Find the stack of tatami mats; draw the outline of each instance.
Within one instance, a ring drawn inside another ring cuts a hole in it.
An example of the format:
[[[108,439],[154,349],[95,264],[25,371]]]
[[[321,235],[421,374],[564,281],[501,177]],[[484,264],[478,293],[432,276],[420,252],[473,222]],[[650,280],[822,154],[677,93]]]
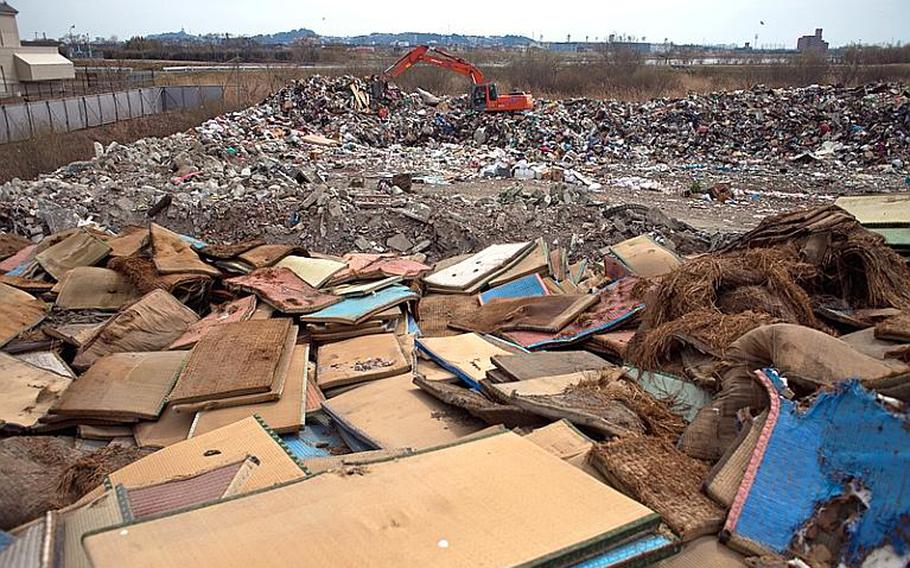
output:
[[[358,465],[345,475],[329,472],[267,490],[197,508],[88,534],[82,541],[93,566],[100,568],[111,566],[249,566],[301,564],[345,566],[464,566],[567,565],[596,556],[652,531],[661,520],[650,509],[614,490],[517,435],[506,432],[415,454]]]

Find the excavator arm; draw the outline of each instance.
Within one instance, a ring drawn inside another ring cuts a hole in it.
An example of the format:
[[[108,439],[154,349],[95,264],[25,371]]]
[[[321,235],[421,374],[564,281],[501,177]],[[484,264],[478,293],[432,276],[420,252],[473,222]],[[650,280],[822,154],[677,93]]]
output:
[[[422,45],[416,47],[407,53],[382,73],[381,78],[387,80],[396,78],[417,63],[421,62],[442,67],[463,75],[469,76],[475,85],[485,84],[485,78],[481,70],[472,64],[458,57],[437,48]]]

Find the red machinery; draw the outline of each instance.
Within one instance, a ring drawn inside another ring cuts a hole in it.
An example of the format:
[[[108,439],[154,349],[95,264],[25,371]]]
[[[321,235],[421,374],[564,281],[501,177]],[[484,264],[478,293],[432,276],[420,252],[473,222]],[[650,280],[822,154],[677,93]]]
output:
[[[458,57],[448,53],[438,48],[422,45],[414,48],[385,70],[380,76],[381,81],[386,82],[399,76],[408,69],[417,63],[422,62],[442,67],[470,77],[473,83],[471,94],[471,103],[474,108],[490,112],[503,111],[523,111],[533,108],[533,100],[530,94],[521,92],[516,93],[502,94],[497,93],[495,84],[486,81],[482,71],[472,64]]]

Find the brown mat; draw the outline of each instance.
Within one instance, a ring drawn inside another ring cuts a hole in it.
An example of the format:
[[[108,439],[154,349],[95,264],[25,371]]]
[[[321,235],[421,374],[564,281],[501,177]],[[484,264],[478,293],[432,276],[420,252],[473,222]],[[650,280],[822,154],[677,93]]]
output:
[[[294,348],[284,384],[284,389],[279,400],[257,404],[202,411],[197,413],[189,434],[190,437],[201,435],[250,416],[257,415],[267,423],[274,432],[281,434],[290,433],[299,431],[305,420],[305,391],[307,384],[307,364],[309,353],[309,345],[299,345]]]
[[[557,352],[547,352],[525,353],[496,356],[492,358],[492,363],[501,371],[516,381],[520,381],[542,377],[560,375],[584,371],[616,368],[613,364],[587,351],[559,351]]]
[[[491,389],[503,394],[502,400],[525,410],[550,419],[566,419],[573,423],[590,428],[607,436],[618,436],[642,434],[645,430],[644,425],[639,417],[616,397],[604,391],[593,382],[599,378],[597,372],[582,372],[564,375],[531,379],[525,381],[491,385]],[[609,379],[600,379],[608,382],[615,381],[623,371],[616,368]]]
[[[30,329],[40,323],[46,317],[47,309],[45,304],[26,292],[17,289],[0,282],[0,346],[4,345],[21,333]]]
[[[52,373],[21,361],[0,351],[0,425],[1,430],[5,425],[23,428],[29,428],[36,425],[39,419],[43,417],[58,398],[73,382],[70,378]]]
[[[199,250],[200,254],[205,257],[223,260],[227,260],[232,259],[245,252],[257,247],[266,244],[262,239],[253,239],[231,244],[209,245]]]
[[[120,437],[133,437],[131,426],[115,426],[87,425],[83,424],[78,426],[77,430],[79,438],[90,440],[111,440]]]
[[[706,536],[694,540],[684,546],[681,552],[674,556],[657,564],[655,568],[745,568],[747,565],[743,556],[720,543],[715,536]]]
[[[157,351],[164,349],[177,338],[183,334],[190,325],[198,320],[198,316],[164,290],[153,290],[134,303],[126,307],[109,320],[104,325],[82,348],[73,363],[75,367],[84,369],[90,366],[99,358],[112,353]]]
[[[98,360],[69,388],[51,409],[51,413],[71,416],[116,419],[156,419],[163,409],[166,397],[175,383],[178,374],[189,354],[184,352],[147,352],[143,353],[121,353],[109,355]]]
[[[255,294],[281,312],[289,314],[306,314],[318,311],[341,301],[341,297],[322,292],[308,284],[288,268],[280,267],[258,269],[247,275],[231,278],[224,281],[226,285],[232,288]]]
[[[589,458],[594,446],[594,441],[581,432],[569,422],[563,419],[543,427],[538,428],[523,437],[534,443],[557,457],[601,481],[605,482],[604,478],[591,463]]]
[[[880,339],[903,342],[910,342],[910,313],[901,313],[901,314],[891,317],[875,325],[875,338]]]
[[[271,266],[286,256],[296,252],[305,252],[298,247],[288,245],[276,244],[266,244],[253,248],[238,255],[239,259],[248,264],[254,268],[261,268]]]
[[[737,442],[732,445],[712,469],[704,481],[704,492],[720,504],[727,508],[731,507],[741,484],[747,468],[757,444],[767,417],[767,410],[746,424]]]
[[[194,419],[195,414],[177,412],[173,405],[168,405],[161,413],[157,421],[138,422],[133,428],[133,435],[138,446],[142,448],[163,448],[187,439]]]
[[[111,250],[110,255],[113,257],[127,257],[132,256],[138,253],[148,245],[150,240],[150,233],[149,228],[132,226],[121,230],[117,236],[106,241]]]
[[[652,278],[661,276],[670,272],[682,264],[679,258],[673,252],[656,243],[649,235],[645,234],[621,242],[610,247],[610,251],[618,258],[636,275],[643,278]]]
[[[418,325],[424,337],[439,337],[457,335],[461,332],[448,328],[448,323],[453,320],[466,318],[479,309],[480,305],[476,297],[456,294],[430,294],[421,299],[417,307],[419,318]]]
[[[472,333],[450,337],[421,338],[418,343],[421,349],[432,354],[435,361],[444,361],[447,368],[456,369],[466,377],[478,383],[486,378],[486,372],[494,368],[491,358],[509,353],[480,336]]]
[[[170,345],[168,349],[180,349],[190,347],[196,343],[213,329],[219,326],[231,323],[235,323],[249,320],[256,308],[256,296],[248,296],[218,307],[207,316],[190,326],[185,333]]]
[[[28,239],[15,234],[2,232],[0,235],[0,260],[3,260],[13,255],[32,244]]]
[[[197,343],[169,398],[171,404],[182,404],[270,391],[278,378],[280,360],[285,352],[289,337],[296,337],[297,330],[290,319],[283,318],[228,324],[214,329]]]
[[[541,417],[512,405],[498,403],[490,400],[478,392],[456,384],[439,381],[430,381],[419,375],[415,375],[413,381],[416,386],[434,398],[452,407],[459,408],[490,425],[502,424],[508,428],[540,425],[543,421]]]
[[[407,564],[417,566],[501,566],[532,565],[548,560],[555,564],[568,563],[567,555],[581,559],[652,529],[659,520],[649,509],[584,474],[515,434],[502,433],[470,442],[402,458],[361,465],[348,475],[324,474],[268,491],[141,523],[87,537],[83,542],[95,568],[114,566],[273,565],[402,566],[402,551],[407,551]]]
[[[42,268],[56,280],[61,280],[66,272],[78,266],[91,266],[96,264],[109,254],[111,248],[98,238],[83,230],[79,230],[60,242],[37,254],[35,258]]]
[[[51,291],[55,288],[55,284],[47,281],[14,276],[9,276],[4,274],[0,274],[0,283],[8,285],[23,291],[35,294],[40,294]]]
[[[253,491],[302,477],[304,472],[264,426],[254,418],[250,417],[206,434],[171,445],[124,467],[110,474],[107,481],[112,485],[122,484],[128,488],[160,483],[191,476],[244,459],[248,456],[256,456],[260,463],[244,486],[244,491]]]
[[[606,478],[610,484],[655,510],[673,530],[685,540],[719,532],[725,518],[725,511],[699,491],[701,484],[708,471],[708,466],[681,453],[667,441],[643,436],[620,438],[598,445],[592,455],[594,465]]]
[[[121,274],[113,270],[97,267],[76,267],[67,272],[60,284],[60,289],[55,303],[57,307],[64,309],[85,309],[116,310],[139,298],[139,293],[131,281]]]
[[[152,224],[150,231],[154,262],[157,269],[161,274],[196,273],[216,277],[222,275],[218,269],[203,262],[189,244],[177,234],[157,224]]]
[[[463,436],[476,432],[484,428],[486,424],[472,417],[463,411],[440,402],[420,389],[412,383],[413,376],[409,373],[372,382],[336,396],[323,403],[323,407],[330,416],[363,441],[377,448],[407,448],[420,449],[452,442]]]
[[[317,363],[318,367],[316,379],[320,388],[326,389],[398,375],[410,370],[410,362],[406,359],[394,334],[375,334],[319,346],[318,350]]]
[[[584,311],[598,301],[598,297],[594,295],[550,295],[546,296],[493,300],[480,307],[468,316],[454,319],[448,323],[450,327],[480,333],[492,333],[502,331],[524,331],[557,332],[573,321]]]

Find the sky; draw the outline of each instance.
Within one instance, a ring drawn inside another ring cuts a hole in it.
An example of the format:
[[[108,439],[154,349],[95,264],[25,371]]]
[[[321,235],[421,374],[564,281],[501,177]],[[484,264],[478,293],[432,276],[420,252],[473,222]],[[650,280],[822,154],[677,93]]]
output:
[[[856,43],[910,43],[910,0],[562,0],[558,2],[535,0],[457,0],[452,2],[401,0],[8,0],[19,12],[20,36],[33,39],[35,32],[52,37],[63,37],[74,24],[76,33],[120,38],[185,29],[188,33],[229,33],[233,35],[254,35],[307,27],[322,35],[355,35],[373,32],[427,32],[490,35],[517,34],[552,41],[601,39],[612,33],[631,35],[653,42],[728,44],[740,44],[749,41],[759,46],[795,47],[796,38],[824,27],[824,37],[834,46]]]

